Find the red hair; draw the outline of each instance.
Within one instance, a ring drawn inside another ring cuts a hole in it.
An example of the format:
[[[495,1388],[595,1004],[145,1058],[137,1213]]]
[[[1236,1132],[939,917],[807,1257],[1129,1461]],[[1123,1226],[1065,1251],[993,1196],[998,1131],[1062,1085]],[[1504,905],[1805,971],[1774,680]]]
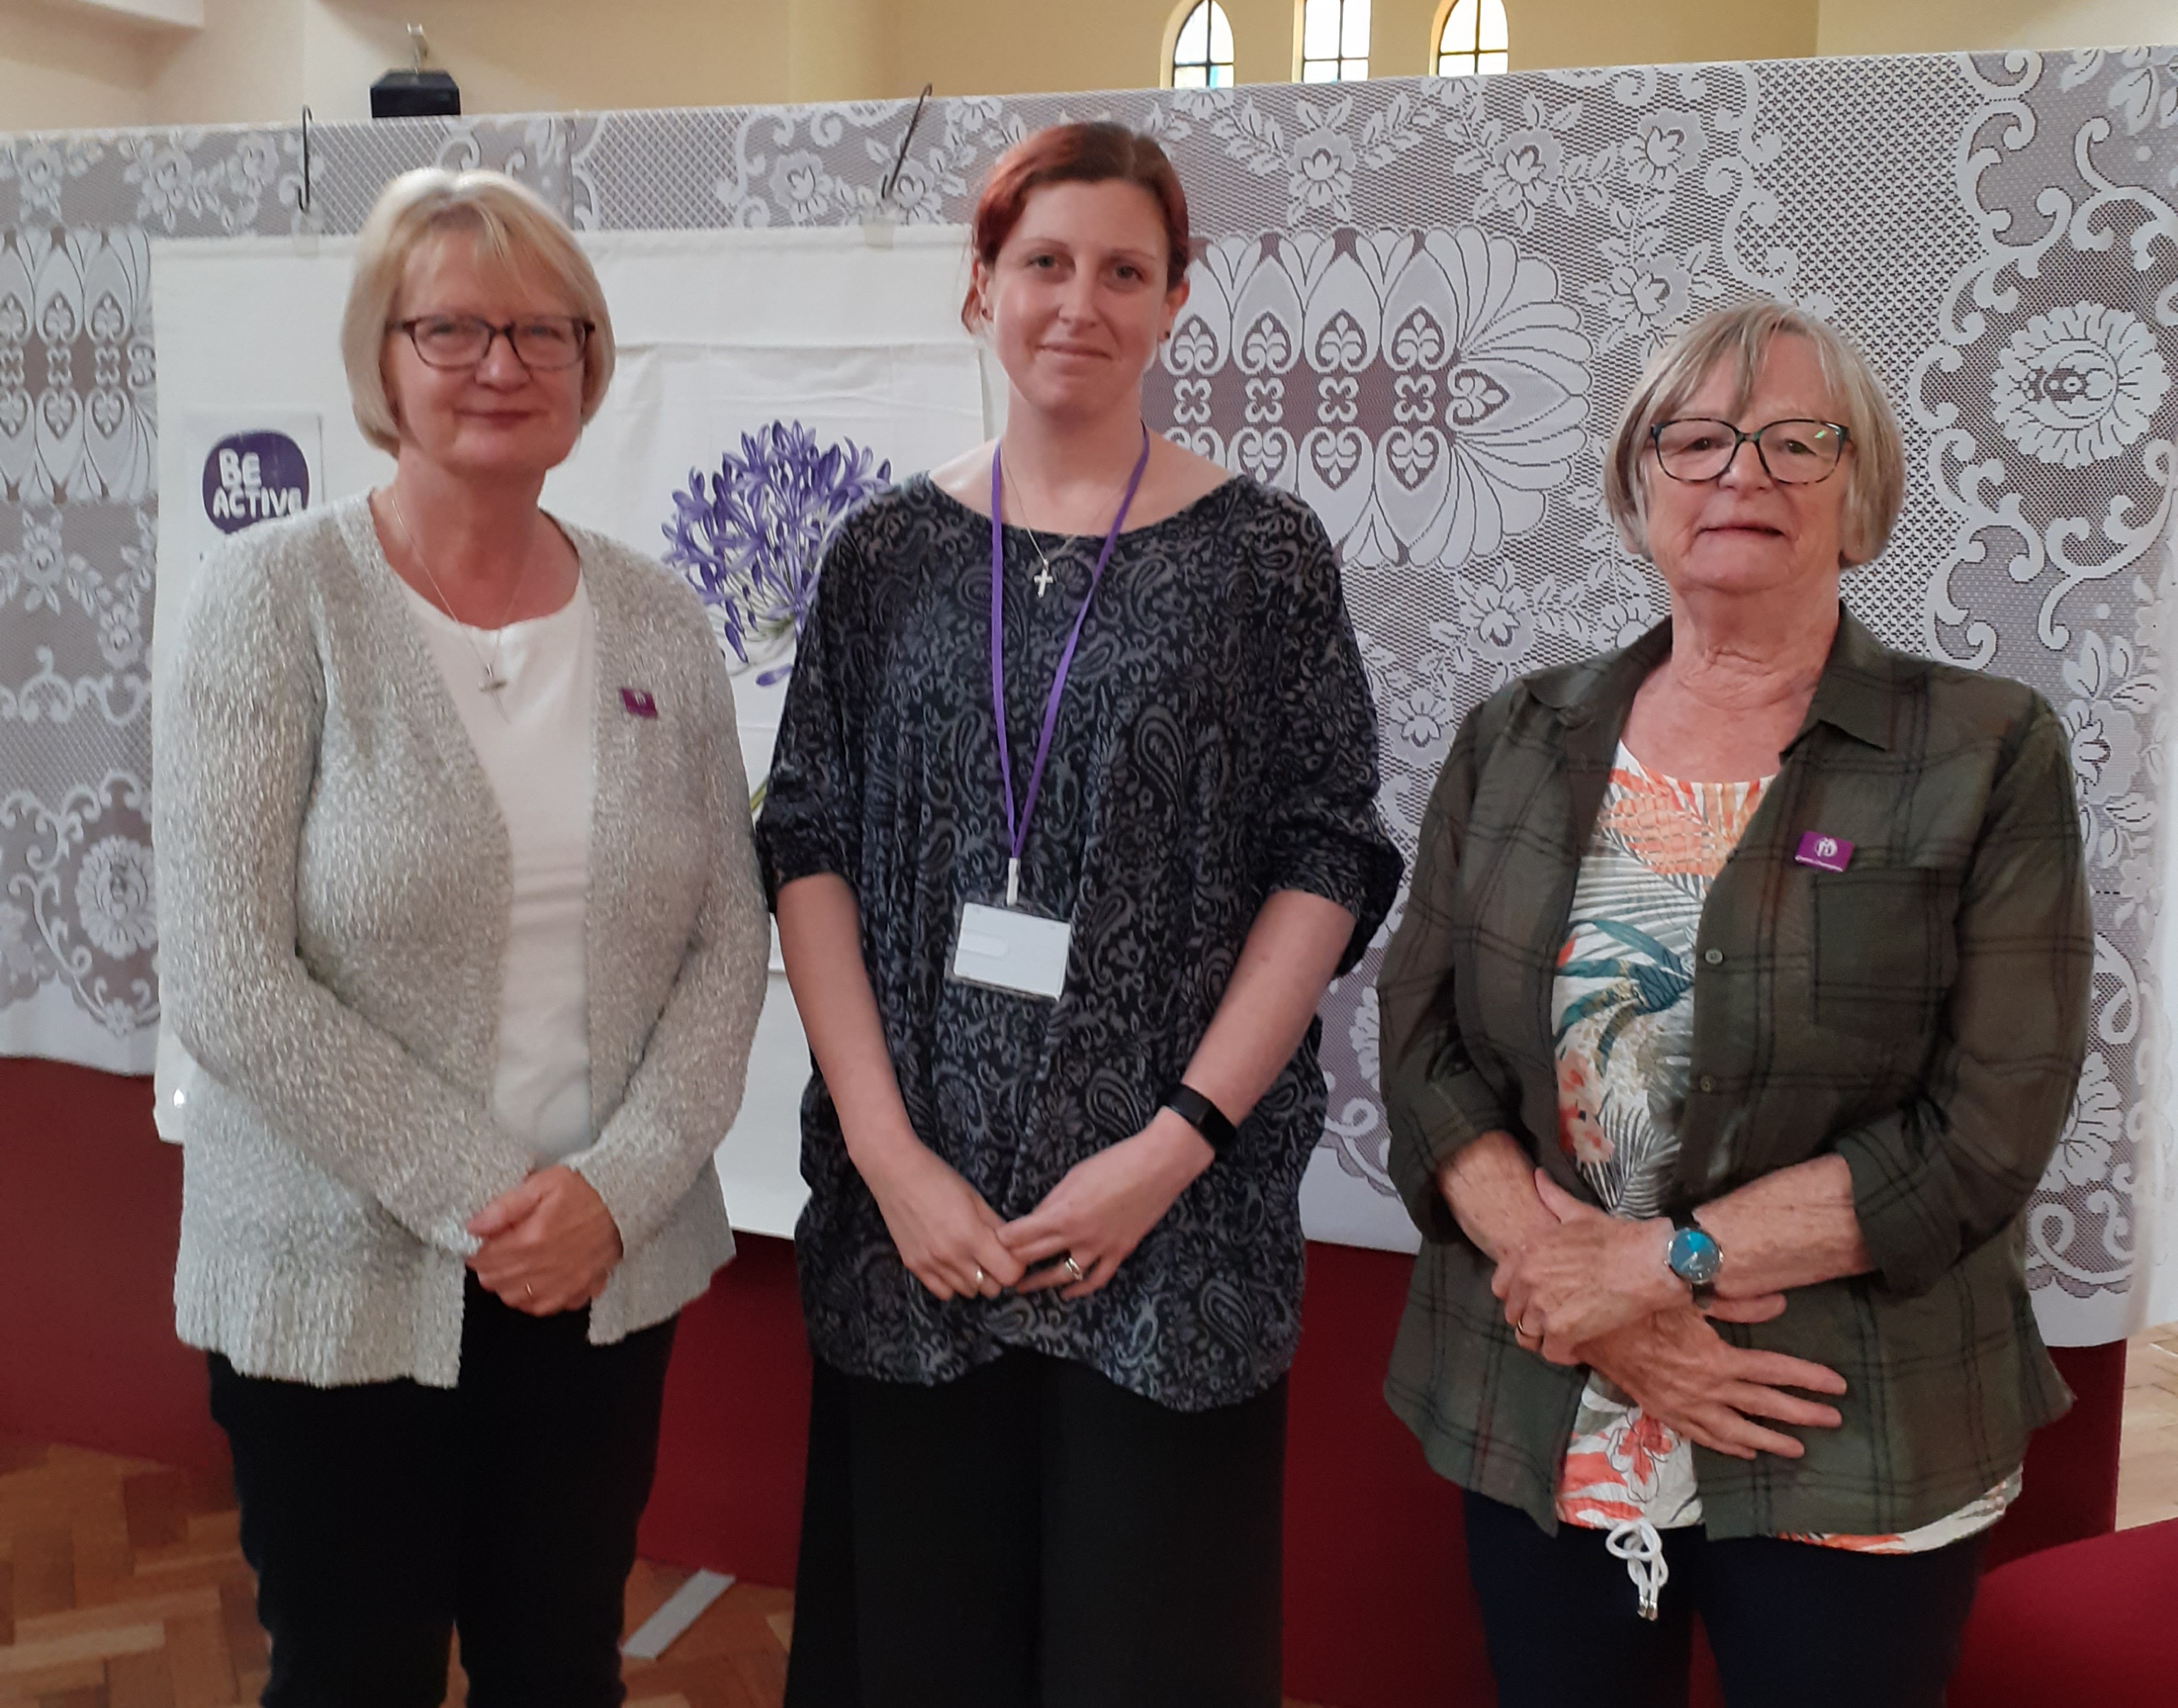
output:
[[[1113,121],[1094,121],[1054,125],[1034,133],[1014,145],[995,163],[980,195],[971,227],[971,252],[988,271],[1024,213],[1030,196],[1038,189],[1057,183],[1127,182],[1147,192],[1158,206],[1168,241],[1168,292],[1184,280],[1194,252],[1186,199],[1175,169],[1157,142]],[[978,329],[978,294],[972,284],[962,307],[962,322],[972,332]]]

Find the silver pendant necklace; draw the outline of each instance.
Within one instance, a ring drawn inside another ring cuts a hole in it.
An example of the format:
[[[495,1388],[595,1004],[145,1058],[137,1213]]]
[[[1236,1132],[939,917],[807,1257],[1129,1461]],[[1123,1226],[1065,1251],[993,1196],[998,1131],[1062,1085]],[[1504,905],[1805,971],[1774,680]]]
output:
[[[1051,555],[1047,553],[1036,531],[1023,519],[1016,523],[1026,535],[1039,561],[1039,570],[1032,579],[1040,601],[1044,597],[1055,579]],[[1004,473],[1002,466],[1002,481],[1013,490],[1017,500],[1023,496],[1017,479]],[[1071,540],[1062,540],[1055,549],[1062,560],[1071,547]],[[1127,482],[1125,479],[1113,489],[1111,496],[1114,501]],[[1016,503],[1016,514],[1021,514],[1021,506]]]
[[[1040,601],[1048,590],[1054,578],[1050,561],[1036,532],[1023,523],[1022,528],[1039,560],[1039,570],[1032,579]],[[1065,549],[1062,544],[1060,550],[1063,557]]]
[[[476,644],[470,626],[462,621],[424,557],[402,512],[395,490],[390,484],[386,490],[389,505],[412,557],[424,574],[441,606],[456,622],[470,651],[476,657],[481,673],[478,691],[497,696],[507,687],[507,681],[499,669],[505,631],[528,575],[528,560],[527,554],[495,637],[494,645],[488,658]]]

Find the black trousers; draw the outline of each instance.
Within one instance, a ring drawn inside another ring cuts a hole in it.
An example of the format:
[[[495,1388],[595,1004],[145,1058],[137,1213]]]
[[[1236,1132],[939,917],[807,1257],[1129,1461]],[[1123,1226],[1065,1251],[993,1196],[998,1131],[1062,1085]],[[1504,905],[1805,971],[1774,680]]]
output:
[[[457,1629],[473,1708],[616,1708],[622,1700],[618,1651],[625,1585],[635,1557],[636,1527],[650,1489],[673,1322],[654,1326],[608,1348],[587,1344],[588,1311],[534,1319],[501,1303],[469,1279],[458,1388],[443,1391],[405,1380],[331,1389],[243,1376],[219,1355],[211,1356],[212,1412],[231,1442],[244,1553],[258,1575],[258,1613],[272,1641],[265,1708],[439,1708],[446,1694],[450,1637]]]
[[[1282,1494],[1286,1384],[1239,1404],[1196,1414],[1171,1410],[1125,1391],[1082,1365],[1015,1350],[960,1379],[933,1388],[853,1377],[817,1364],[786,1708],[1277,1708],[1279,1702]]]
[[[1667,1578],[1657,1621],[1643,1621],[1626,1565],[1606,1552],[1606,1531],[1562,1525],[1553,1538],[1520,1510],[1468,1492],[1464,1498],[1469,1574],[1481,1607],[1500,1708],[1683,1708],[1688,1700],[1692,1615],[1699,1612],[1730,1708],[1940,1708],[1975,1590],[1982,1546],[1978,1536],[1929,1553],[1891,1556],[1859,1553],[1769,1537],[1709,1541],[1699,1528],[1664,1532]]]

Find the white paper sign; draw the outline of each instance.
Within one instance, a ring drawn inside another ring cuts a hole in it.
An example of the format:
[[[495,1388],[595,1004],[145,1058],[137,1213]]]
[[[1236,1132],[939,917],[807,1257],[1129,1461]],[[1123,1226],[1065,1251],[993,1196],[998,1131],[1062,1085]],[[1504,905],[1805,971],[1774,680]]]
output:
[[[161,561],[185,564],[192,573],[215,545],[263,522],[300,514],[324,501],[320,415],[313,410],[265,409],[235,411],[186,411],[181,416],[178,436],[181,467],[194,473],[183,484],[161,484]],[[169,1142],[181,1142],[192,1063],[170,1031],[160,1031],[154,1066],[156,1129]],[[154,631],[172,642],[181,613],[171,599]]]

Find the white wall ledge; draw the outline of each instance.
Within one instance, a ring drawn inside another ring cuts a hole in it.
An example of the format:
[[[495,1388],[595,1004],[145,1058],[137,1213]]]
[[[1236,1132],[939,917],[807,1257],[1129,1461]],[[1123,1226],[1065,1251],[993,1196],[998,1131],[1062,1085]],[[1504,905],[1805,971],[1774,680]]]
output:
[[[102,22],[130,30],[201,31],[205,25],[204,0],[38,0],[44,9],[66,14],[86,21]]]

